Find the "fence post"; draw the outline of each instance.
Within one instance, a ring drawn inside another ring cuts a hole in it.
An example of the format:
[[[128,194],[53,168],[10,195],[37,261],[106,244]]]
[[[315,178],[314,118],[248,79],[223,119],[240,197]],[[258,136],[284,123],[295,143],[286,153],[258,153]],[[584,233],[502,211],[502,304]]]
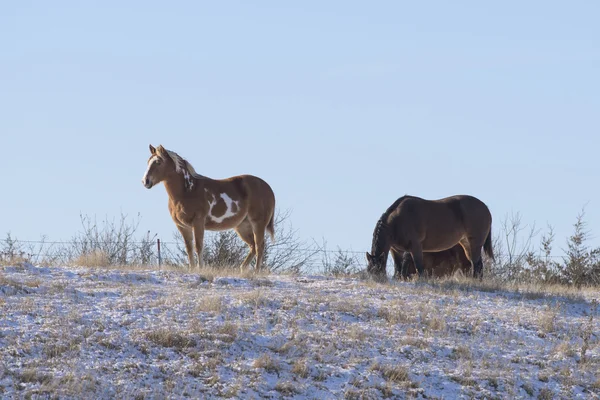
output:
[[[161,252],[160,239],[157,239],[157,246],[158,264],[160,270],[160,268],[162,263]]]

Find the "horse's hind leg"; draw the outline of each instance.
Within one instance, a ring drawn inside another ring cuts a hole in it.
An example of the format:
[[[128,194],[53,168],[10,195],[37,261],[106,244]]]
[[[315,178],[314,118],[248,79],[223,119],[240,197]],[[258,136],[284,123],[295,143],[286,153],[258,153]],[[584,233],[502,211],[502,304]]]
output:
[[[248,219],[244,219],[235,229],[235,230],[238,235],[249,247],[249,252],[242,263],[240,267],[241,270],[245,269],[249,264],[256,254],[254,238],[252,227]]]
[[[256,252],[256,263],[255,268],[258,272],[262,268],[264,252],[265,242],[265,236],[266,224],[258,222],[259,223],[253,223],[252,227],[254,235],[254,240]]]
[[[482,279],[483,275],[483,264],[481,252],[482,245],[473,246],[475,245],[471,246],[471,250],[473,269],[473,276],[476,278]]]
[[[474,244],[471,240],[467,239],[462,239],[459,243],[463,248],[465,252],[466,257],[471,263],[473,273],[473,277],[482,277],[483,264],[481,255],[481,251],[482,245]]]

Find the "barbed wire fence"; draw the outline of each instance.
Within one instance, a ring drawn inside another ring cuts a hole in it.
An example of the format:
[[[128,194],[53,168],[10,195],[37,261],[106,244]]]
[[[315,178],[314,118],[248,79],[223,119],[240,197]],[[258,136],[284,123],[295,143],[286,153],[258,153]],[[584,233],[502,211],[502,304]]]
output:
[[[170,267],[188,269],[188,259],[182,237],[175,231],[169,241],[149,232],[141,235],[137,234],[137,223],[130,223],[124,215],[118,222],[105,220],[101,225],[87,217],[81,216],[83,230],[75,234],[71,240],[53,241],[44,236],[37,240],[24,240],[13,238],[10,233],[0,240],[0,263],[5,264],[13,262],[25,261],[38,265],[72,265],[98,267],[132,265],[157,268]],[[539,246],[535,246],[532,239],[537,235],[537,229],[522,224],[518,214],[505,219],[493,237],[494,260],[484,257],[484,274],[505,280],[535,280],[585,283],[592,281],[600,285],[600,248],[594,249],[584,244],[588,236],[582,216],[578,217],[574,234],[568,238],[564,254],[555,254],[552,250],[554,236],[551,227],[542,237]],[[321,242],[300,240],[288,222],[289,212],[276,213],[275,226],[277,241],[265,241],[265,264],[271,272],[323,273],[337,275],[350,274],[366,271],[366,249],[329,249],[325,240]],[[233,230],[207,233],[204,238],[203,257],[205,265],[226,269],[239,266],[248,253],[248,247]],[[388,257],[388,268],[393,268],[393,259]]]
[[[85,243],[78,241],[25,240],[9,238],[0,240],[0,260],[25,259],[41,263],[55,263],[73,264],[83,253],[98,257],[98,263],[129,265],[133,264],[159,267],[166,266],[187,266],[188,262],[187,254],[182,241],[166,241],[151,236],[147,240],[135,241],[108,241]],[[267,256],[277,251],[285,253],[297,253],[296,258],[302,261],[302,265],[305,270],[314,270],[322,264],[332,263],[331,257],[337,256],[346,257],[345,264],[364,264],[362,259],[368,250],[336,249],[330,249],[318,244],[309,247],[289,246],[279,246],[275,243],[266,246]],[[549,259],[564,260],[567,255],[547,255]],[[509,261],[510,256],[498,255],[496,262]],[[248,247],[242,246],[237,251],[245,256]],[[216,250],[205,246],[205,251],[211,252]],[[288,268],[295,268],[292,263]],[[283,266],[277,263],[281,270]],[[105,252],[100,256],[103,248]]]

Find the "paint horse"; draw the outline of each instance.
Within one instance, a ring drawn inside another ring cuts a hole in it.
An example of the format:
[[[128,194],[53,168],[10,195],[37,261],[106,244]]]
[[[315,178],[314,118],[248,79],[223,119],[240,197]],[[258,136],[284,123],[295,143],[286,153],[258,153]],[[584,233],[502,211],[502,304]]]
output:
[[[425,275],[432,277],[452,276],[455,272],[460,271],[466,276],[471,272],[471,262],[467,257],[461,245],[457,244],[451,248],[440,252],[423,252],[423,266]],[[402,256],[400,264],[394,263],[395,268],[394,279],[405,279],[417,273],[414,261],[410,252],[405,252]]]
[[[413,258],[419,277],[424,275],[423,253],[444,251],[458,244],[462,247],[473,268],[473,276],[482,278],[483,264],[481,253],[482,247],[487,255],[493,259],[491,232],[492,217],[488,207],[480,200],[472,196],[458,195],[436,200],[426,200],[418,197],[406,195],[396,200],[381,216],[374,229],[371,253],[366,252],[367,264],[367,272],[377,281],[387,281],[386,268],[388,252],[392,253],[395,264],[400,264],[404,252],[409,252]]]
[[[202,251],[205,230],[214,231],[234,229],[239,236],[249,247],[249,252],[241,265],[241,269],[246,268],[255,256],[256,258],[255,269],[260,270],[263,264],[264,250],[264,238],[266,230],[274,241],[274,222],[275,196],[270,186],[263,179],[250,175],[241,175],[219,180],[209,178],[198,174],[190,163],[174,152],[166,149],[161,145],[156,148],[150,145],[150,156],[147,162],[147,169],[142,179],[143,185],[149,189],[163,181],[168,195],[168,209],[173,220],[184,240],[190,268],[194,268],[193,240],[195,244],[198,268],[203,265]]]

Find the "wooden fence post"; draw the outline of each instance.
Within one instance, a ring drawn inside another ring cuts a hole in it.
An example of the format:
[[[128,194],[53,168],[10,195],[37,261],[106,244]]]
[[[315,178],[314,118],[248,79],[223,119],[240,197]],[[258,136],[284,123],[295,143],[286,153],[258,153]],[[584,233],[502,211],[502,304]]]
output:
[[[160,268],[162,263],[161,252],[160,239],[157,239],[157,246],[158,264],[160,270]]]

